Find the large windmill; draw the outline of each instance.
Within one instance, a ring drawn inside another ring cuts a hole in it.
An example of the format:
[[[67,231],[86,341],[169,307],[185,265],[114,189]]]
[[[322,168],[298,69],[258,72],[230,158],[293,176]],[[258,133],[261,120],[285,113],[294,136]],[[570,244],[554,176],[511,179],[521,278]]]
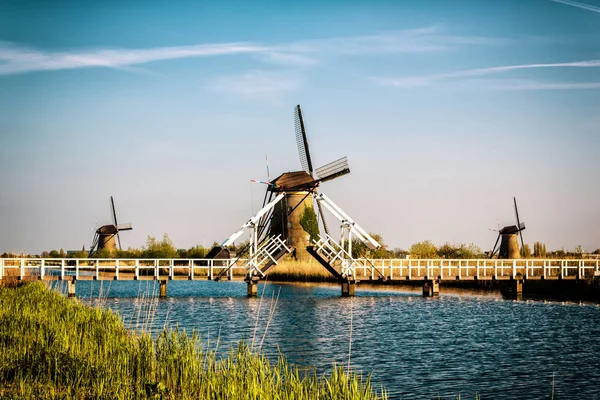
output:
[[[111,195],[110,199],[110,203],[113,221],[113,224],[104,225],[96,229],[92,245],[89,252],[90,257],[94,255],[97,251],[104,249],[111,251],[116,249],[115,236],[118,243],[119,249],[121,249],[121,244],[119,232],[133,229],[131,223],[119,224],[118,225],[116,212],[113,198]]]
[[[499,230],[497,239],[492,250],[489,254],[490,259],[498,252],[498,258],[505,259],[517,259],[521,258],[521,253],[519,249],[518,240],[517,236],[520,236],[521,244],[521,249],[525,248],[522,233],[525,228],[525,223],[520,221],[519,216],[516,199],[514,196],[514,204],[516,220],[516,225],[506,226]],[[499,240],[501,245],[497,248]]]
[[[357,261],[352,256],[352,241],[355,237],[371,249],[377,249],[381,245],[365,231],[328,197],[316,191],[320,184],[346,174],[350,172],[346,156],[314,170],[301,108],[298,104],[295,109],[295,119],[296,135],[300,159],[303,170],[283,173],[272,181],[264,182],[267,186],[263,206],[258,212],[223,242],[215,252],[231,245],[247,231],[249,235],[249,241],[239,254],[244,254],[244,259],[237,258],[228,262],[229,266],[221,271],[214,279],[219,280],[235,265],[241,261],[246,268],[246,279],[249,297],[257,295],[257,282],[265,277],[269,270],[288,254],[294,253],[297,260],[303,261],[314,258],[342,283],[342,295],[353,295],[356,281],[354,269]],[[339,242],[329,235],[323,212],[322,205],[336,218],[340,221],[341,236]],[[313,198],[317,203],[317,208],[325,232],[320,234],[316,214],[313,208]]]
[[[285,197],[275,205],[270,213],[264,215],[261,221],[259,234],[267,234],[271,236],[281,236],[288,245],[296,249],[295,255],[298,260],[304,261],[312,258],[305,249],[310,243],[310,234],[304,230],[300,222],[306,209],[313,208],[313,202],[312,195],[316,193],[318,187],[322,183],[350,173],[347,157],[343,157],[314,170],[310,151],[301,106],[297,105],[294,110],[295,129],[297,143],[302,170],[284,173],[268,183],[263,206],[267,204],[281,193],[285,193]],[[318,201],[317,204],[320,220],[327,234],[328,230],[321,205]]]

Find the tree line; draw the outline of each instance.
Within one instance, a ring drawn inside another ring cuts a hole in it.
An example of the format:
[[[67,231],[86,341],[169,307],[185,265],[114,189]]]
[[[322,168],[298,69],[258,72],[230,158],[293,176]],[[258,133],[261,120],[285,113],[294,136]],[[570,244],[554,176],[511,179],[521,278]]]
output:
[[[380,259],[401,258],[430,259],[434,258],[453,259],[465,259],[488,258],[488,252],[482,251],[480,247],[472,243],[451,244],[447,242],[439,246],[428,240],[415,243],[406,250],[398,248],[390,249],[385,243],[381,234],[369,233],[382,246],[373,251],[355,237],[352,242],[352,257],[357,258],[375,258]],[[151,236],[147,237],[145,245],[140,248],[129,248],[125,250],[116,249],[112,250],[102,249],[93,254],[93,258],[129,258],[133,259],[142,258],[152,259],[161,258],[170,259],[174,258],[191,259],[200,259],[206,256],[212,247],[219,246],[215,241],[210,248],[197,245],[187,249],[177,248],[165,232],[161,240]],[[581,258],[584,253],[582,247],[578,246],[571,251],[562,249],[548,251],[545,244],[540,242],[533,242],[533,252],[527,243],[521,250],[521,254],[525,258]],[[81,251],[67,252],[62,249],[58,250],[45,251],[38,255],[28,255],[34,258],[88,258],[88,253],[84,247]],[[248,242],[246,241],[229,247],[232,253],[242,258],[246,255]],[[5,252],[0,256],[4,258],[17,258],[22,256]],[[600,255],[600,247],[590,254]]]

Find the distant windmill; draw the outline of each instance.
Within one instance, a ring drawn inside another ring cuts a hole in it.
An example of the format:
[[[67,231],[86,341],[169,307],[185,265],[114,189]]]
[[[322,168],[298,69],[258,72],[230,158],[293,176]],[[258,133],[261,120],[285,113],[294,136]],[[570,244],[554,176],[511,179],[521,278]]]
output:
[[[517,259],[522,257],[519,249],[517,236],[520,236],[521,244],[521,249],[525,248],[522,233],[525,228],[525,222],[520,222],[516,199],[514,197],[514,204],[516,220],[517,225],[506,226],[498,230],[498,236],[493,248],[489,256],[491,259],[498,251],[498,258],[507,259]],[[500,240],[500,246],[497,248],[498,243]]]
[[[302,170],[284,173],[269,182],[262,182],[268,184],[263,206],[267,204],[280,193],[285,193],[285,198],[274,206],[271,212],[263,216],[260,223],[261,228],[259,235],[280,236],[292,247],[296,248],[296,259],[305,260],[312,258],[306,251],[308,233],[301,226],[300,221],[306,207],[313,207],[312,195],[316,193],[320,184],[350,173],[347,157],[343,157],[339,159],[314,170],[307,137],[305,124],[302,112],[301,106],[297,105],[294,110],[294,118],[297,143]],[[321,205],[318,201],[317,206],[321,222],[327,234],[328,230]]]
[[[104,249],[112,250],[116,249],[115,236],[117,239],[119,249],[122,249],[119,232],[133,229],[131,223],[122,224],[118,224],[116,212],[113,198],[111,195],[110,200],[111,210],[112,212],[113,224],[104,225],[96,229],[92,245],[90,249],[89,256],[93,256],[98,251]]]

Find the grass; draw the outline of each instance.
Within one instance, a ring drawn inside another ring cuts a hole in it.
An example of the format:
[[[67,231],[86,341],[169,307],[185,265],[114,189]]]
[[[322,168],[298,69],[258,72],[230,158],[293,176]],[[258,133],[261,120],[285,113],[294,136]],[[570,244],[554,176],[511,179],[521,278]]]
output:
[[[215,351],[205,348],[197,335],[178,330],[165,329],[154,340],[148,333],[134,333],[126,330],[120,317],[109,310],[89,307],[50,290],[40,282],[0,288],[0,398],[131,399],[382,399],[388,397],[383,393],[375,393],[369,380],[335,366],[328,376],[318,376],[314,373],[302,374],[281,356],[274,364],[244,343],[230,350],[227,356],[218,357]]]
[[[315,261],[303,262],[292,260],[285,260],[280,262],[269,270],[268,275],[268,280],[281,281],[316,282],[335,281],[335,278],[321,265]]]

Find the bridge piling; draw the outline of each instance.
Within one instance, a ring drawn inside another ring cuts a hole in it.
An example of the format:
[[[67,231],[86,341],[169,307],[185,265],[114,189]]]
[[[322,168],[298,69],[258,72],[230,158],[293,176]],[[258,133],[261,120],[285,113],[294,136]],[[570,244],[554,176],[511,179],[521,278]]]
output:
[[[350,297],[355,295],[355,291],[356,281],[354,280],[346,280],[341,282],[341,293],[342,297]]]
[[[254,280],[251,279],[247,281],[247,296],[250,297],[257,297],[258,293],[258,282]]]
[[[510,280],[506,281],[501,289],[504,298],[508,299],[517,300],[522,300],[523,286],[523,279],[515,279],[511,278]]]
[[[74,278],[72,279],[67,280],[67,294],[69,298],[75,297],[76,295],[76,281]]]
[[[438,297],[439,295],[439,279],[428,279],[423,281],[423,297]]]
[[[167,280],[160,280],[159,283],[159,298],[166,298],[167,296]]]

